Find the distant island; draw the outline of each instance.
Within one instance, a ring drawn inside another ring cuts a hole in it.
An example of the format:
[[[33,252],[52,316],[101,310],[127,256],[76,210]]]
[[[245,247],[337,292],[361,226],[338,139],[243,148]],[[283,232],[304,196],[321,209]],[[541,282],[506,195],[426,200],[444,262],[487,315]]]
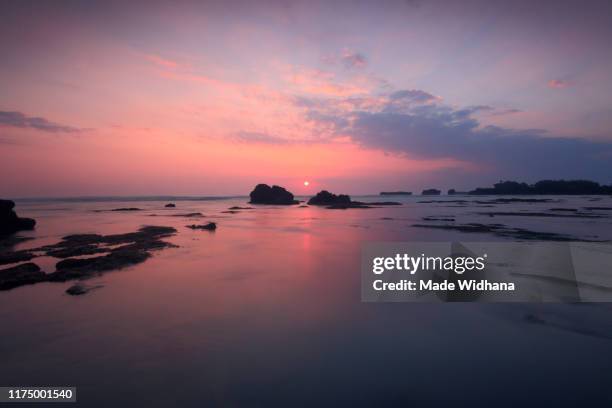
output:
[[[412,192],[404,191],[393,191],[389,192],[381,192],[378,194],[382,196],[395,195],[412,195]]]
[[[433,189],[426,189],[422,191],[422,195],[440,195],[441,193],[441,191],[437,189],[431,188]]]
[[[497,183],[491,188],[477,188],[467,193],[471,195],[595,195],[612,194],[612,185],[606,186],[593,181],[583,180],[542,180],[533,184],[521,183],[514,181],[501,181]]]

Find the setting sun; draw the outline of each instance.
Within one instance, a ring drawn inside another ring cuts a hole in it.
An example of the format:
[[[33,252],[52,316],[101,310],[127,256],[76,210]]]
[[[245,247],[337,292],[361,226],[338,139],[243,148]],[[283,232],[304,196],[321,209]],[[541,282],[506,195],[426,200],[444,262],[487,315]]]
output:
[[[304,181],[303,185],[304,183],[304,186],[309,186],[310,182],[309,184],[309,181]]]

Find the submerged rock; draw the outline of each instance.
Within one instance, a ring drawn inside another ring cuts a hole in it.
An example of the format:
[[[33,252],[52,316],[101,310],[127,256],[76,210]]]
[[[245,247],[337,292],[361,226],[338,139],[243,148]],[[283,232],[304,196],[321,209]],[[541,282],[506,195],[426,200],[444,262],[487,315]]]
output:
[[[30,230],[34,228],[36,223],[35,219],[18,217],[14,210],[15,204],[12,200],[0,200],[0,236],[5,235],[12,234],[18,231],[25,230]]]
[[[192,225],[188,225],[185,227],[192,229],[197,230],[195,229],[205,230],[209,230],[213,231],[216,230],[217,226],[216,223],[212,222],[207,223],[209,224],[198,225],[194,224]]]
[[[169,203],[164,206],[167,208],[174,208],[177,206],[173,203]]]
[[[110,211],[117,212],[137,211],[142,211],[142,209],[134,207],[125,207],[123,208],[118,208],[110,210]]]
[[[293,194],[282,187],[275,185],[271,187],[266,184],[258,184],[250,194],[250,203],[255,204],[285,205],[299,204],[299,201],[295,200]]]
[[[422,191],[422,195],[440,195],[441,193],[441,191],[437,189],[433,189],[433,188],[431,189],[426,189]]]
[[[0,290],[9,290],[20,286],[38,283],[46,280],[46,274],[40,270],[40,268],[35,263],[25,263],[13,267],[0,270]]]
[[[97,289],[103,287],[102,285],[98,285],[90,286],[82,284],[77,284],[70,286],[65,292],[70,295],[77,296],[85,294],[95,289]]]
[[[246,210],[253,209],[253,207],[243,207],[237,206],[233,206],[227,209],[230,210]]]

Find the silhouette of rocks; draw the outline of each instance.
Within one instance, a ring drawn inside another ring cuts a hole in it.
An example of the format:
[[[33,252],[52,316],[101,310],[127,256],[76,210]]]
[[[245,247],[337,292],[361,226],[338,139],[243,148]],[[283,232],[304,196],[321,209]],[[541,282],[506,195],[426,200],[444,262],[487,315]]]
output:
[[[253,209],[253,207],[243,207],[237,206],[233,206],[227,209],[230,210],[246,210]]]
[[[266,184],[258,184],[250,194],[250,203],[255,204],[284,205],[298,204],[299,202],[294,199],[294,195],[282,187],[275,185],[271,187]]]
[[[142,211],[142,209],[133,207],[125,207],[123,208],[118,208],[110,210],[110,211],[119,212],[139,211]]]
[[[12,200],[0,200],[0,235],[8,235],[23,230],[29,230],[33,229],[36,223],[34,219],[18,217],[14,210],[15,204]]]
[[[426,189],[422,191],[422,195],[440,195],[442,191],[435,189],[431,188],[433,189]]]
[[[412,195],[412,192],[404,191],[392,191],[388,192],[381,192],[378,194],[382,196],[391,195]]]
[[[366,202],[361,204],[376,206],[393,206],[402,205],[402,203],[398,202],[388,201],[385,201],[381,202]],[[352,201],[354,202],[352,203],[362,203],[360,202]]]
[[[449,189],[447,193],[449,195],[467,195],[468,193],[469,192],[461,191],[457,191],[454,189]]]
[[[196,229],[203,230],[208,230],[212,231],[216,230],[217,226],[216,223],[212,222],[207,223],[209,224],[197,225],[196,224],[185,226],[188,228],[196,230]]]
[[[167,208],[174,208],[177,206],[173,203],[169,203],[164,206]]]
[[[477,188],[469,192],[469,194],[476,195],[493,195],[497,194],[512,195],[526,195],[530,194],[545,195],[589,195],[612,194],[612,186],[603,186],[596,182],[585,180],[542,180],[532,185],[511,181],[501,181],[495,184],[493,188]]]
[[[172,214],[171,216],[176,217],[180,217],[195,218],[199,218],[205,216],[201,213],[199,212],[195,212],[193,213],[176,214]]]
[[[95,289],[97,289],[103,287],[102,285],[96,285],[92,286],[81,284],[77,284],[70,286],[66,291],[66,293],[70,295],[75,296],[83,295]]]
[[[9,290],[20,286],[38,283],[46,280],[46,274],[40,270],[40,269],[35,263],[25,263],[13,267],[0,270],[0,290]]]
[[[337,195],[329,192],[325,190],[318,193],[307,202],[308,205],[325,206],[350,206],[352,203],[350,196],[341,194],[342,195]]]

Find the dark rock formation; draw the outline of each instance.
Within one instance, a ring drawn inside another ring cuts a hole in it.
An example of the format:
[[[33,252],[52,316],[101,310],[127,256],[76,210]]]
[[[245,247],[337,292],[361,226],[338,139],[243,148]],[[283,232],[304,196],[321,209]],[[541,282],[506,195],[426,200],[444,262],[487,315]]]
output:
[[[178,217],[197,218],[199,218],[205,216],[201,213],[199,212],[195,212],[193,213],[177,214],[173,214],[170,216]]]
[[[216,223],[212,222],[207,223],[209,224],[197,225],[196,224],[185,226],[188,228],[196,230],[197,229],[204,230],[208,230],[212,231],[216,230],[217,226]]]
[[[173,203],[169,203],[164,206],[167,208],[174,208],[177,206]]]
[[[21,230],[29,230],[33,229],[36,223],[34,219],[18,217],[14,209],[15,203],[10,200],[0,200],[0,236],[14,233]]]
[[[449,195],[467,195],[468,193],[469,192],[461,191],[457,191],[454,189],[449,189],[447,193]]]
[[[361,204],[376,206],[393,206],[402,205],[402,203],[398,202],[389,201],[386,201],[382,202],[366,202]],[[356,203],[354,200],[353,203]],[[360,203],[362,202],[357,202]]]
[[[378,194],[382,196],[389,195],[412,195],[412,192],[402,191],[393,191],[389,192],[381,192]]]
[[[349,195],[336,195],[329,192],[325,190],[318,193],[308,201],[307,205],[326,206],[351,206],[352,202]]]
[[[271,187],[265,184],[258,184],[250,194],[250,203],[255,204],[285,205],[299,204],[299,202],[294,199],[294,195],[282,187],[275,185]]]
[[[40,270],[40,269],[35,263],[25,263],[9,268],[0,270],[0,290],[9,290],[20,286],[38,283],[46,280],[46,274]]]
[[[501,181],[495,184],[493,188],[477,188],[469,192],[469,194],[476,195],[525,195],[529,194],[544,195],[589,195],[612,194],[612,186],[603,186],[596,182],[585,180],[542,180],[532,185],[511,181]]]
[[[110,211],[119,212],[136,211],[142,211],[142,209],[133,207],[126,207],[124,208],[118,208],[110,210]]]
[[[85,279],[111,270],[115,270],[140,263],[149,258],[152,251],[176,246],[161,240],[177,232],[173,227],[154,226],[141,227],[138,231],[122,234],[105,235],[93,234],[81,234],[65,236],[59,243],[32,249],[28,251],[18,251],[10,252],[10,246],[0,245],[3,257],[12,261],[33,258],[35,252],[43,252],[48,256],[60,258],[66,258],[56,264],[56,272],[49,274],[42,273],[36,264],[30,263],[20,265],[0,271],[0,290],[13,288],[22,285],[43,282],[62,282],[74,279]],[[78,256],[96,254],[101,253],[105,255],[87,258],[74,258]]]
[[[426,189],[422,191],[422,195],[440,195],[442,191],[435,189],[431,188],[433,189]]]
[[[73,296],[77,296],[85,294],[95,289],[97,289],[103,287],[102,285],[96,285],[92,286],[81,284],[77,284],[70,286],[66,291],[66,293]]]
[[[227,209],[230,210],[246,210],[253,209],[253,207],[243,207],[237,206],[233,206]]]

